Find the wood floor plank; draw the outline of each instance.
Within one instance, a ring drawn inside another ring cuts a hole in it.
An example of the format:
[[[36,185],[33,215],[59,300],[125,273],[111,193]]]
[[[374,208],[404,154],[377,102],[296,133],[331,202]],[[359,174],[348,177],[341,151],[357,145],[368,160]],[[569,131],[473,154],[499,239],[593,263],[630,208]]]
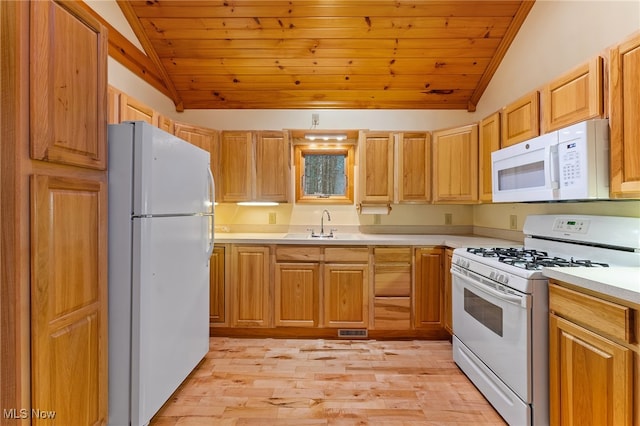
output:
[[[450,343],[446,341],[388,341],[304,339],[260,339],[211,337],[210,352],[151,421],[150,426],[251,425],[379,425],[383,426],[440,425],[505,425],[504,421],[453,362]]]

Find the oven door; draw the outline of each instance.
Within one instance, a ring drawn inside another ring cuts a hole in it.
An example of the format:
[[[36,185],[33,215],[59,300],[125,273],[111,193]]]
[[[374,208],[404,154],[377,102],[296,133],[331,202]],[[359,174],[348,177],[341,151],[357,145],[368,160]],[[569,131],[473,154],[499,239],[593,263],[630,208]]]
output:
[[[452,265],[452,277],[453,327],[454,335],[514,392],[526,403],[532,403],[531,371],[531,296],[517,291],[495,282],[456,265]]]
[[[552,132],[506,148],[501,149],[492,153],[492,198],[494,202],[548,201],[558,198],[559,179],[558,164],[558,132]]]

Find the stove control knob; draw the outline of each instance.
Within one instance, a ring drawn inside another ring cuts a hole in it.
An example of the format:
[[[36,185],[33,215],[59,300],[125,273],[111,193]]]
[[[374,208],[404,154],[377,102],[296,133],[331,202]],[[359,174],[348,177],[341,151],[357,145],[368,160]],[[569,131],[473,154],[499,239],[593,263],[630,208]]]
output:
[[[491,271],[490,274],[490,278],[493,279],[497,279],[496,277],[496,273],[493,271]]]

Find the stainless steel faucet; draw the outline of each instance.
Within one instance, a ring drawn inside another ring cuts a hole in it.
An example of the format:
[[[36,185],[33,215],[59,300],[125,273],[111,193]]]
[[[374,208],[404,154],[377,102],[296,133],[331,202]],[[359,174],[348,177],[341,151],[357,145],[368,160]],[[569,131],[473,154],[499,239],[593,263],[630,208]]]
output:
[[[320,235],[323,236],[325,235],[324,230],[324,222],[323,224],[324,218],[324,214],[326,213],[328,221],[330,222],[331,220],[330,214],[328,210],[324,209],[321,215],[321,224]]]

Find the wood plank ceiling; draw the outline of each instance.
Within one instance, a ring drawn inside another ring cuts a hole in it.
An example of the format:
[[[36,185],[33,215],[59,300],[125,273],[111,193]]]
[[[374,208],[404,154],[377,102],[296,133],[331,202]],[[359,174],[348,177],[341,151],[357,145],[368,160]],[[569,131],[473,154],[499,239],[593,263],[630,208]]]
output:
[[[155,64],[177,109],[466,109],[472,112],[531,8],[534,1],[446,0],[442,1],[278,0],[168,1],[163,0],[117,1],[148,55]]]

